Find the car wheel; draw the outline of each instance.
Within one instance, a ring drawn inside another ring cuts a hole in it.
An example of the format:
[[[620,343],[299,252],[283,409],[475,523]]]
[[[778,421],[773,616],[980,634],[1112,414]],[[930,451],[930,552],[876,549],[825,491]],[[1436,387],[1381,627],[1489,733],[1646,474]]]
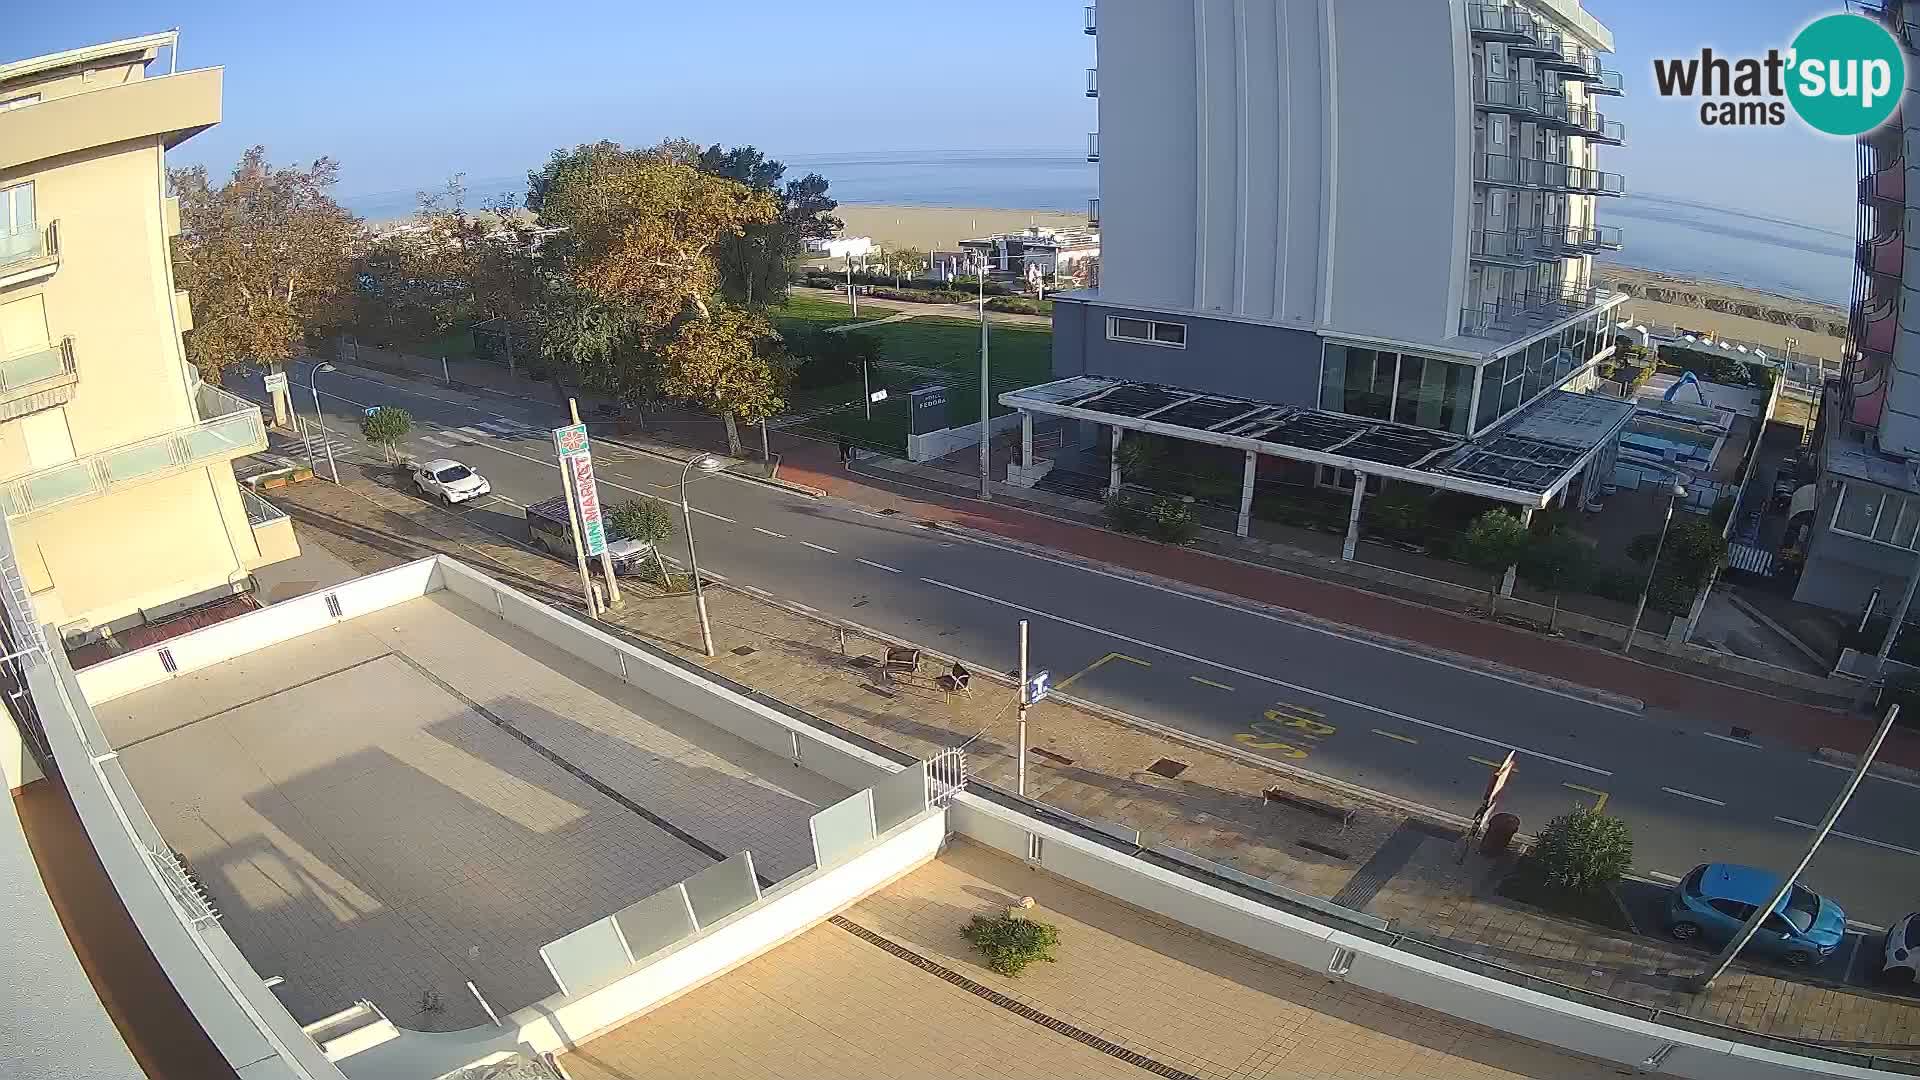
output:
[[[455,503],[454,497],[449,493],[443,492],[441,497],[445,505],[449,507],[453,506]]]
[[[1794,949],[1787,952],[1783,958],[1784,962],[1790,966],[1799,967],[1809,966],[1814,958],[1811,952],[1801,949]]]
[[[1698,924],[1690,921],[1683,920],[1674,923],[1668,928],[1671,936],[1680,941],[1693,941],[1699,937],[1701,930]]]
[[[1915,981],[1915,971],[1911,968],[1902,966],[1883,970],[1881,974],[1883,981],[1898,985],[1912,985]]]

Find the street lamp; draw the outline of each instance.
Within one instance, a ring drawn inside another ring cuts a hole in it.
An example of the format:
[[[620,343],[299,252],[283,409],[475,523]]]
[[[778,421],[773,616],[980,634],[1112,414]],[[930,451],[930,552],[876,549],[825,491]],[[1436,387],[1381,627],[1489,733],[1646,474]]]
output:
[[[1687,493],[1685,487],[1676,479],[1672,485],[1661,531],[1653,553],[1647,578],[1639,597],[1635,614],[1626,637],[1623,653],[1630,656],[1635,636],[1644,611],[1673,514],[1674,507]]]
[[[697,468],[704,474],[712,475],[725,468],[726,463],[712,454],[687,460],[680,481],[680,494],[688,546],[690,571],[692,576],[703,646],[706,656],[711,658],[716,655],[703,591],[698,570],[690,508],[687,497],[687,481],[691,472]]]
[[[330,435],[327,429],[320,403],[317,385],[317,377],[319,373],[336,371],[335,365],[327,362],[322,362],[314,368],[310,375],[310,388],[312,392],[315,411],[326,447],[328,461],[333,482],[340,483]]]

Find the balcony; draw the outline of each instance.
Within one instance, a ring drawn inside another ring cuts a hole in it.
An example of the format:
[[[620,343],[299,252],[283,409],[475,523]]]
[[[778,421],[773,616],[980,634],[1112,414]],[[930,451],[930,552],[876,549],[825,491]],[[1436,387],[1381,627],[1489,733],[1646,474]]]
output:
[[[1097,228],[1099,224],[1100,199],[1096,197],[1088,198],[1087,213],[1087,222],[1089,226]]]
[[[1587,90],[1589,94],[1605,94],[1619,96],[1624,95],[1624,77],[1619,70],[1600,68],[1595,76],[1588,81]]]
[[[1088,136],[1087,149],[1087,162],[1096,163],[1100,161],[1099,144],[1099,132],[1089,132]]]
[[[1603,114],[1587,105],[1572,104],[1567,106],[1563,121],[1574,132],[1590,141],[1618,145],[1624,142],[1624,126],[1618,122],[1607,120]]]
[[[1621,195],[1625,193],[1624,178],[1619,174],[1584,168],[1555,161],[1498,154],[1477,154],[1474,159],[1474,182],[1493,185],[1576,194]]]
[[[300,552],[287,514],[244,486],[239,491],[259,557],[243,559],[248,570],[294,557]]]
[[[1861,178],[1859,182],[1859,197],[1864,202],[1877,201],[1905,205],[1904,162],[1896,158],[1884,167]]]
[[[1864,311],[1852,327],[1857,348],[1862,351],[1889,354],[1893,351],[1897,328],[1897,306],[1891,298]]]
[[[1554,257],[1577,257],[1621,249],[1622,236],[1619,228],[1614,226],[1595,225],[1591,226],[1547,226],[1538,231],[1538,242],[1541,249]]]
[[[67,337],[51,347],[0,361],[0,423],[63,404],[71,400],[77,380],[72,337]]]
[[[262,451],[267,445],[260,407],[210,384],[199,385],[195,400],[202,420],[179,429],[73,459],[0,483],[0,512],[10,517],[36,513],[80,500],[97,497],[208,464]]]
[[[1097,31],[1096,10],[1095,6],[1089,5],[1084,7],[1084,33],[1088,35],[1095,35]]]
[[[1902,235],[1896,230],[1858,245],[1857,260],[1860,268],[1871,274],[1897,278],[1902,274],[1904,255],[1904,245]]]
[[[1470,232],[1470,257],[1476,261],[1514,268],[1529,268],[1542,258],[1539,233],[1509,229],[1484,230],[1477,229]]]
[[[1511,56],[1532,56],[1536,58],[1536,63],[1544,64],[1559,58],[1564,50],[1563,38],[1559,32],[1550,28],[1536,20],[1535,36],[1528,39],[1521,39],[1509,43],[1508,51]]]
[[[1508,3],[1480,3],[1469,5],[1467,9],[1468,28],[1471,35],[1481,40],[1507,42],[1537,42],[1539,30],[1537,22],[1531,15]]]
[[[37,281],[53,275],[59,265],[58,221],[41,226],[37,221],[10,231],[0,230],[0,288]]]
[[[1098,98],[1098,91],[1097,68],[1085,68],[1085,95],[1090,98]]]
[[[1527,290],[1519,294],[1462,309],[1459,333],[1463,335],[1502,338],[1568,317],[1594,307],[1610,294],[1593,286],[1569,287],[1550,286],[1545,288]]]
[[[1543,55],[1536,60],[1536,66],[1558,71],[1567,78],[1590,81],[1598,78],[1600,70],[1598,56],[1587,47],[1562,39],[1559,52],[1553,55]]]

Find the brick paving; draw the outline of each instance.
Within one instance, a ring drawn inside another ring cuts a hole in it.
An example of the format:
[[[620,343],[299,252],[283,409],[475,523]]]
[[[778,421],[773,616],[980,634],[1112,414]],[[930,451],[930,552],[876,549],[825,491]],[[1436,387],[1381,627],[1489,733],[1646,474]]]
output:
[[[1170,843],[1290,888],[1327,898],[1337,896],[1407,819],[1389,804],[1355,798],[1200,741],[1188,742],[1050,701],[1029,712],[1036,746],[1071,760],[1065,766],[1037,755],[1029,761],[1029,791],[1043,801],[1082,816],[1118,822],[1139,830],[1145,843]],[[1369,912],[1395,920],[1395,930],[1538,976],[1652,1006],[1791,1038],[1909,1044],[1920,1025],[1920,1006],[1904,997],[1791,982],[1737,967],[1709,996],[1683,995],[1672,974],[1697,970],[1703,959],[1654,939],[1629,937],[1536,912],[1492,894],[1501,867],[1474,855],[1463,870],[1453,863],[1457,842],[1440,836],[1424,837],[1386,881],[1364,891]],[[679,655],[868,738],[920,756],[967,741],[976,775],[1012,787],[1012,693],[977,682],[972,696],[949,695],[929,685],[877,684],[847,658],[878,655],[885,643],[849,633],[844,657],[837,634],[827,624],[730,589],[712,588],[708,595],[720,656],[710,660],[697,653],[697,626],[687,598],[636,595],[606,625]],[[363,482],[345,490],[313,482],[287,489],[282,502],[307,529],[303,533],[368,571],[429,550],[444,551],[565,607],[573,603],[570,568],[403,493]],[[1350,828],[1263,798],[1261,791],[1275,785],[1357,811]],[[1190,765],[1171,781],[1146,769],[1162,756]],[[1344,861],[1299,846],[1306,839],[1348,853]],[[754,646],[746,657],[727,651],[741,645]]]
[[[1144,1069],[1115,1055],[1123,1051],[1202,1080],[1260,1080],[1264,1078],[1599,1078],[1617,1070],[1334,982],[1166,922],[962,840],[939,859],[862,900],[844,918],[895,944],[1085,1035],[1055,1031],[932,974],[830,923],[562,1057],[562,1064],[576,1080],[604,1080],[643,1075],[734,1077],[1138,1077]],[[1037,899],[1032,916],[1060,929],[1057,964],[1035,964],[1017,979],[987,971],[958,931],[973,914],[994,912],[1023,894]]]

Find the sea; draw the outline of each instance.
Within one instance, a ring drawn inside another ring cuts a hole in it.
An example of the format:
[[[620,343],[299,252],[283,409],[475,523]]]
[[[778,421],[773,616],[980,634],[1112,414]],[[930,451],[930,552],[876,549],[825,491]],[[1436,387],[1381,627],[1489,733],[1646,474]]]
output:
[[[1849,233],[1664,195],[1638,194],[1601,201],[1600,221],[1623,228],[1624,249],[1601,260],[1702,280],[1713,280],[1824,303],[1845,305],[1851,289],[1853,237]],[[1078,156],[1012,151],[929,151],[782,155],[790,177],[817,171],[830,182],[830,193],[842,202],[951,207],[1084,210],[1088,196],[1098,192],[1098,167]],[[417,205],[414,191],[399,190],[342,198],[343,204],[370,221],[408,216]],[[500,195],[515,197],[525,188],[524,176],[468,179],[468,205],[479,206]]]

